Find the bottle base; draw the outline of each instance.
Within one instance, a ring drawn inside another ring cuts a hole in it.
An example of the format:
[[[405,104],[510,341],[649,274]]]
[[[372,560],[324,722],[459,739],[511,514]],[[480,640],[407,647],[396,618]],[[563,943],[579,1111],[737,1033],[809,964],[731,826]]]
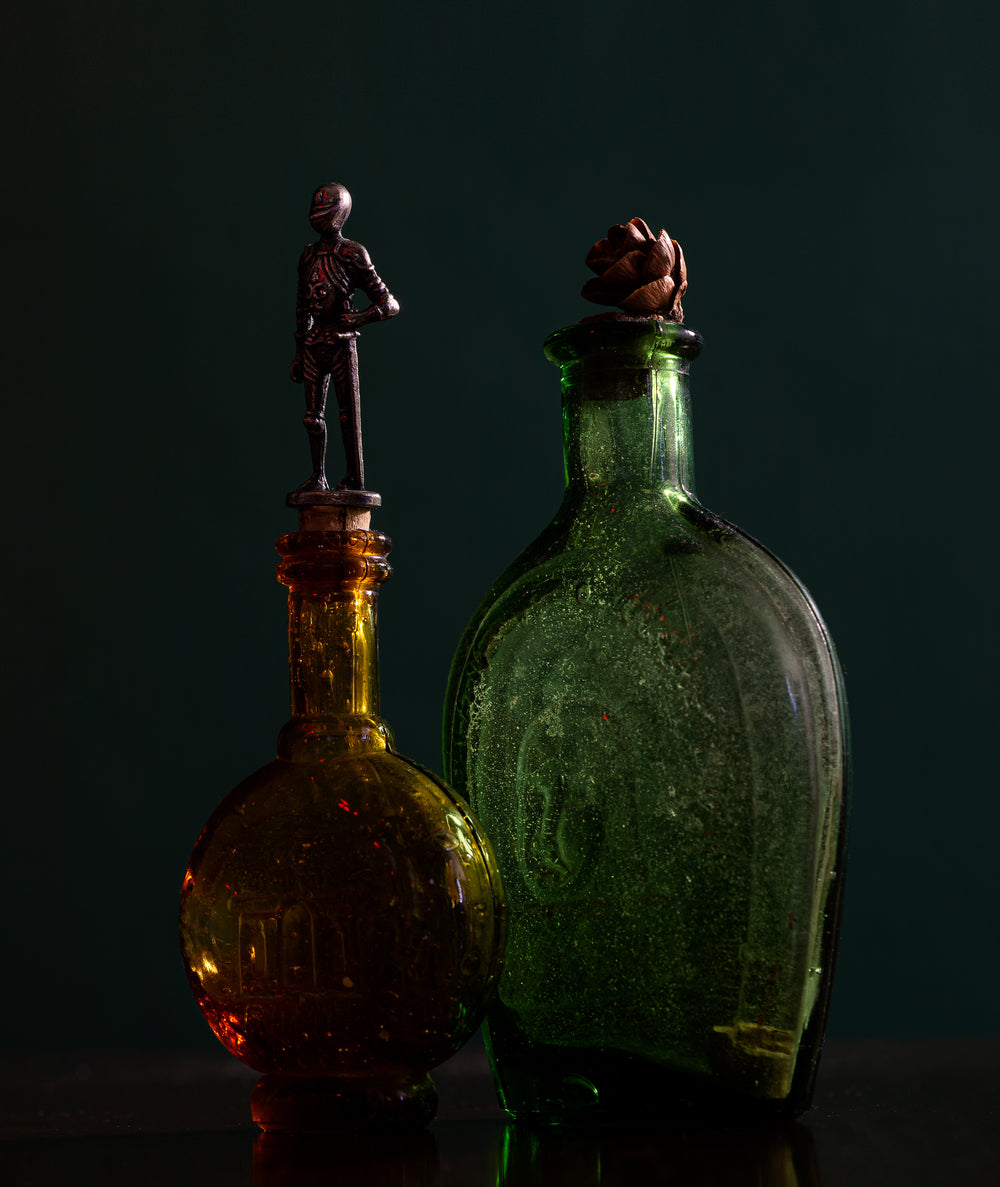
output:
[[[355,1130],[377,1125],[411,1129],[427,1125],[436,1115],[438,1092],[429,1074],[401,1074],[364,1078],[325,1076],[302,1076],[268,1073],[257,1082],[251,1094],[251,1114],[254,1121],[265,1132],[319,1134]]]
[[[514,1121],[544,1125],[600,1124],[607,1125],[651,1122],[681,1127],[719,1123],[740,1125],[792,1120],[808,1108],[808,1100],[760,1098],[729,1090],[708,1077],[667,1068],[638,1057],[608,1051],[539,1046],[526,1058],[505,1061],[495,1072],[501,1105]]]

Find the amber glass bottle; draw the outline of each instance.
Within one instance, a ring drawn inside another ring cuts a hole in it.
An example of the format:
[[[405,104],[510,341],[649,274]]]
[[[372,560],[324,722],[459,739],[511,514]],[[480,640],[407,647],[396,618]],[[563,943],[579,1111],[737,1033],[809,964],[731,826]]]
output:
[[[376,608],[378,586],[390,576],[388,538],[370,530],[309,530],[281,537],[279,578],[289,589],[289,652],[292,717],[279,734],[277,758],[235,788],[214,813],[197,843],[182,887],[181,942],[193,991],[214,1033],[233,1054],[264,1074],[252,1093],[252,1114],[263,1129],[314,1132],[382,1122],[423,1124],[433,1116],[437,1095],[427,1070],[450,1056],[477,1028],[499,969],[504,923],[502,894],[490,848],[468,808],[435,776],[395,753],[391,731],[379,714]]]
[[[445,721],[445,775],[471,802],[495,846],[508,897],[511,933],[499,993],[488,1015],[488,1037],[501,1099],[513,1116],[547,1121],[616,1119],[696,1113],[793,1114],[807,1106],[823,1031],[833,965],[843,866],[848,727],[839,671],[829,636],[809,596],[787,568],[740,530],[706,510],[694,495],[686,373],[701,344],[698,335],[669,321],[629,319],[581,323],[551,335],[545,350],[562,371],[566,495],[554,521],[497,582],[470,623],[454,662]]]

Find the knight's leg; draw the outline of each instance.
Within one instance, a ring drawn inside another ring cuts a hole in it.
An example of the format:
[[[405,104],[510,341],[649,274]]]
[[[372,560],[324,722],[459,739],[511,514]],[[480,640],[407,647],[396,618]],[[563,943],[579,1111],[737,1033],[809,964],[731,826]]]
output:
[[[360,404],[356,338],[344,339],[336,349],[333,356],[331,371],[339,407],[339,416],[347,469],[344,479],[338,485],[338,489],[364,489],[364,468],[361,431]]]
[[[299,491],[320,491],[329,489],[325,473],[325,462],[327,439],[327,428],[324,414],[330,377],[319,370],[311,353],[306,351],[303,369],[303,383],[306,402],[306,411],[303,421],[309,440],[313,471],[311,477],[299,487]]]

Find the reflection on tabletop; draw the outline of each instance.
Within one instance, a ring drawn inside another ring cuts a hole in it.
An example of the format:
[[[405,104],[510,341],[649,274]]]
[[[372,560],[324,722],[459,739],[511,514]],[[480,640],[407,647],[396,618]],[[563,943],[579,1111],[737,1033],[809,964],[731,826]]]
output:
[[[759,1129],[671,1129],[669,1123],[628,1127],[533,1128],[511,1125],[497,1107],[482,1045],[471,1044],[435,1073],[441,1100],[438,1118],[429,1128],[395,1136],[382,1130],[363,1135],[303,1140],[259,1132],[249,1120],[249,1095],[257,1074],[217,1053],[9,1054],[0,1058],[0,1181],[7,1187],[58,1187],[62,1184],[101,1182],[103,1187],[314,1187],[536,1187],[646,1187],[650,1184],[758,1187],[910,1187],[997,1183],[1000,1155],[1000,1036],[956,1039],[831,1041],[826,1047],[813,1109],[795,1124]]]

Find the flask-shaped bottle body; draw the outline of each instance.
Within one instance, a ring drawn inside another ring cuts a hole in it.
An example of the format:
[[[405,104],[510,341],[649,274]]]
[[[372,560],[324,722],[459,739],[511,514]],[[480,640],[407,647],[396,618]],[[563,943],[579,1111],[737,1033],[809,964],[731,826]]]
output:
[[[332,1130],[378,1122],[423,1124],[433,1115],[437,1095],[427,1071],[453,1053],[475,1031],[498,973],[504,922],[502,894],[490,848],[472,814],[441,780],[394,752],[391,732],[378,713],[376,587],[389,576],[387,537],[368,531],[295,532],[279,540],[279,577],[289,588],[289,654],[293,716],[278,736],[278,757],[235,788],[214,813],[194,848],[181,895],[181,938],[189,979],[202,1011],[218,1038],[234,1055],[265,1074],[254,1090],[251,1112],[262,1128],[302,1132]]]
[[[671,323],[597,321],[559,331],[546,342],[548,356],[562,367],[567,491],[557,518],[494,586],[467,630],[453,667],[445,725],[446,775],[474,807],[494,845],[507,893],[511,930],[499,994],[488,1016],[489,1042],[501,1100],[513,1115],[551,1121],[709,1110],[795,1114],[807,1105],[822,1036],[837,932],[845,824],[846,720],[839,670],[826,630],[805,590],[781,563],[732,525],[707,512],[693,495],[686,375],[698,336]]]

